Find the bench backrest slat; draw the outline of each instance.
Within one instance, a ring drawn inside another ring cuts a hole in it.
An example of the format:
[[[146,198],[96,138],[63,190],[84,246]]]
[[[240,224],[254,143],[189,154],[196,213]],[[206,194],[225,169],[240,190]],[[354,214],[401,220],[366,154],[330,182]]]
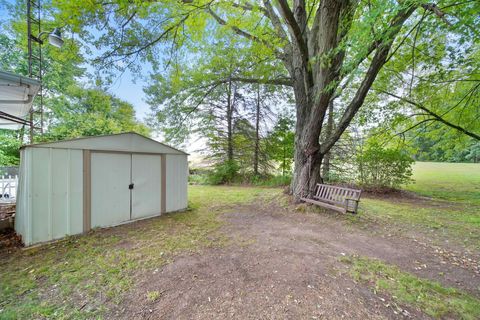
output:
[[[335,188],[333,194],[333,196],[331,200],[334,202],[338,202],[339,196],[341,190],[337,188]]]
[[[317,184],[315,188],[314,197],[318,196],[318,195],[320,191],[323,187],[322,185],[318,184]]]
[[[333,190],[332,188],[328,188],[327,186],[327,193],[325,194],[325,198],[326,200],[330,200],[331,196],[332,197]]]
[[[347,198],[350,199],[359,200],[361,192],[362,191],[348,188],[322,184],[317,184],[313,198],[317,199],[322,200],[338,204],[344,204]]]
[[[321,195],[325,192],[325,188],[326,189],[324,185],[321,185],[321,187],[318,192],[317,195],[317,197],[321,197]]]
[[[354,196],[354,191],[352,190],[348,190],[347,195],[348,198],[353,198]]]
[[[326,192],[328,189],[328,187],[327,189],[324,185],[321,191],[318,195],[318,198],[323,198],[325,196]]]

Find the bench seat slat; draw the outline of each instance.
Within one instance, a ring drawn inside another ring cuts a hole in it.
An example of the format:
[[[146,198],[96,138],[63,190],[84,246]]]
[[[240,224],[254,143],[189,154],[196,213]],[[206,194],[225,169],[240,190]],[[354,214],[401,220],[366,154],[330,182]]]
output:
[[[301,198],[301,200],[317,205],[324,207],[343,213],[345,212],[344,208],[340,208],[340,207],[323,202],[322,202],[307,198]]]

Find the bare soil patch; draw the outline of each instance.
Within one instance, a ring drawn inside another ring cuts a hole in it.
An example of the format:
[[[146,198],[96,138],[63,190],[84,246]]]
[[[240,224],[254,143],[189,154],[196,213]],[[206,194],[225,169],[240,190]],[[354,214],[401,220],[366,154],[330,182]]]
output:
[[[436,249],[412,239],[384,233],[374,233],[331,215],[295,212],[292,208],[259,202],[251,205],[238,206],[222,215],[226,223],[221,231],[231,238],[231,244],[225,247],[205,249],[200,253],[176,256],[171,263],[146,272],[138,272],[135,277],[135,286],[127,295],[124,302],[110,311],[106,318],[113,319],[340,319],[395,319],[402,318],[429,319],[427,315],[411,307],[397,305],[388,297],[377,294],[367,285],[355,282],[348,274],[347,266],[339,260],[342,256],[355,254],[383,260],[417,276],[438,281],[444,285],[459,288],[480,298],[480,277],[475,266],[479,266],[473,259],[471,264],[461,264],[447,258]]]

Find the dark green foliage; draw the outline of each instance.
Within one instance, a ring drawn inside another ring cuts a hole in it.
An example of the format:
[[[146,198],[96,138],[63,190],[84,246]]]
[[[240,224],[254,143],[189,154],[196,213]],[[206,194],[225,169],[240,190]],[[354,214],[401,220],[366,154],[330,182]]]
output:
[[[409,154],[397,148],[384,147],[378,142],[374,140],[366,145],[365,149],[356,155],[356,162],[358,173],[358,179],[360,184],[366,187],[373,188],[397,188],[406,183],[411,182],[412,171],[411,167],[414,161]]]
[[[252,179],[251,184],[258,186],[273,187],[285,187],[290,185],[292,177],[291,174],[287,174],[289,175],[275,175],[263,177],[259,177],[255,179]]]
[[[212,171],[208,173],[207,180],[208,184],[217,185],[221,184],[232,183],[237,176],[239,169],[238,164],[234,161],[226,161],[216,165]]]
[[[50,124],[48,130],[42,140],[50,141],[81,137],[82,136],[91,136],[133,131],[148,136],[150,131],[147,127],[136,120],[134,107],[130,104],[100,89],[86,89],[79,87],[74,87],[67,91],[64,96],[51,99],[51,107],[53,116],[50,120]]]
[[[42,47],[43,79],[43,89],[44,131],[42,136],[39,130],[34,133],[34,142],[53,141],[88,136],[134,131],[148,136],[150,131],[147,127],[135,119],[135,113],[134,106],[112,95],[102,88],[97,86],[92,89],[92,84],[79,79],[92,78],[81,65],[86,61],[81,52],[81,43],[76,39],[68,36],[69,26],[64,26],[63,31],[65,35],[65,45],[60,49],[46,44]],[[10,17],[6,16],[0,18],[0,70],[28,76],[25,2],[16,3],[5,3],[6,11],[13,12]],[[0,131],[0,165],[19,165],[19,147],[24,143],[30,143],[28,129],[14,131]],[[56,25],[49,12],[42,17],[42,29],[49,30],[51,26]],[[40,122],[39,113],[35,113],[34,123],[39,128]],[[34,109],[39,111],[38,97],[34,102]],[[50,6],[49,1],[41,2],[44,9]]]
[[[19,139],[17,135],[18,133],[14,131],[6,130],[0,130],[0,140],[1,144],[0,153],[0,166],[14,166],[19,164],[19,148],[21,144]]]
[[[478,142],[471,144],[471,146],[467,149],[467,153],[465,157],[466,159],[475,163],[476,163],[480,162],[480,142]]]
[[[473,162],[475,163],[480,161],[480,143],[472,138],[448,128],[438,123],[425,128],[419,128],[408,133],[409,141],[414,151],[414,156],[417,161],[461,162]]]
[[[269,134],[267,138],[267,152],[272,160],[278,163],[279,169],[284,177],[290,174],[293,161],[294,151],[294,128],[295,122],[293,117],[287,113],[285,111],[278,119],[273,129]]]

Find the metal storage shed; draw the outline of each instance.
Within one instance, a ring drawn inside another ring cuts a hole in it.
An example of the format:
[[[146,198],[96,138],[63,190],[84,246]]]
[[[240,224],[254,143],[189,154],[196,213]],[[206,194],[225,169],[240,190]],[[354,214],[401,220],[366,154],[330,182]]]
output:
[[[124,133],[112,135],[82,138],[71,140],[22,146],[15,228],[26,246],[88,231],[92,228],[112,226],[165,213],[187,209],[187,185],[188,171],[187,154],[183,152],[135,133]]]

